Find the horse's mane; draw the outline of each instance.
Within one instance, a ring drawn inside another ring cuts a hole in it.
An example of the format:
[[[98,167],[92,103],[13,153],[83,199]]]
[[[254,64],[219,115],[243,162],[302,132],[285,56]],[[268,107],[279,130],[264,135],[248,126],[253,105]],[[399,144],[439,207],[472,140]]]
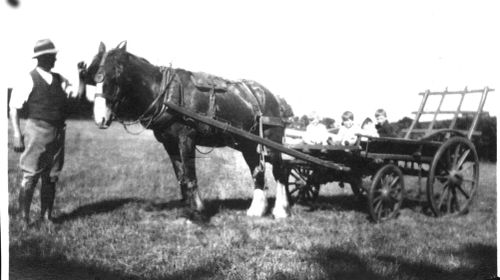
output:
[[[111,57],[115,56],[117,60],[121,59],[122,56],[126,56],[130,59],[131,58],[136,61],[146,65],[147,66],[152,67],[156,69],[159,68],[159,67],[153,64],[146,59],[144,58],[131,53],[120,49],[115,49],[110,51],[108,56]]]

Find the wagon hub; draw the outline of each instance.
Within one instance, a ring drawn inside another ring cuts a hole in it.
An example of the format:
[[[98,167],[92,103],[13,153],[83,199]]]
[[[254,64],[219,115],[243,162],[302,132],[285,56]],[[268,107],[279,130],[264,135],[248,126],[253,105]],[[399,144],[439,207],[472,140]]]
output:
[[[381,192],[381,196],[384,201],[386,201],[390,200],[390,187],[388,186],[384,186],[383,188],[382,186]]]
[[[456,170],[452,170],[449,175],[448,178],[450,183],[453,185],[458,186],[456,185],[461,185],[463,180],[463,175],[460,171]]]

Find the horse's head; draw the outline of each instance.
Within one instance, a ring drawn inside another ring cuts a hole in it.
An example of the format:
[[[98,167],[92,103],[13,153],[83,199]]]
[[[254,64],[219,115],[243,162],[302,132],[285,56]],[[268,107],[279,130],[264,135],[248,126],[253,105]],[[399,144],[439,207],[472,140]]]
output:
[[[100,43],[98,52],[82,76],[82,78],[86,84],[95,85],[101,90],[96,95],[94,99],[94,119],[96,124],[103,129],[108,128],[111,124],[113,118],[113,114],[117,115],[118,104],[124,102],[125,97],[121,95],[123,92],[120,88],[119,80],[122,79],[121,75],[123,71],[123,66],[127,58],[126,45],[125,40],[114,49],[107,51],[104,43]]]

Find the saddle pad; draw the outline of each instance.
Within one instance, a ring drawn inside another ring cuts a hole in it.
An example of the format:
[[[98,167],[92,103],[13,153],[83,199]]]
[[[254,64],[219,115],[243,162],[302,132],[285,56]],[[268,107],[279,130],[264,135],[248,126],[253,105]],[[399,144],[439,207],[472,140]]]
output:
[[[204,90],[209,90],[213,89],[216,91],[227,91],[229,82],[217,76],[201,72],[195,72],[197,73],[192,73],[191,78],[191,80],[197,88]]]

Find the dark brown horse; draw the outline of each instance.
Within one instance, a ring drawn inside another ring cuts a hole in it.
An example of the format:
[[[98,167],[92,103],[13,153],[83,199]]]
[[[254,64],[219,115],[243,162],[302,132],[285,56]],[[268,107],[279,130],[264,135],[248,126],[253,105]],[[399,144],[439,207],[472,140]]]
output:
[[[281,154],[269,149],[265,155],[258,152],[258,144],[246,139],[206,125],[175,112],[168,108],[165,103],[170,102],[189,110],[229,124],[233,126],[264,137],[273,141],[281,143],[284,133],[284,124],[277,121],[289,116],[290,108],[285,101],[275,96],[263,86],[253,81],[232,82],[208,74],[194,73],[181,69],[158,67],[151,64],[146,60],[126,52],[126,41],[108,52],[102,42],[98,53],[82,76],[87,84],[102,83],[102,95],[97,95],[94,105],[94,113],[96,121],[100,128],[107,128],[111,123],[111,114],[120,121],[139,121],[145,128],[152,129],[157,140],[162,143],[170,158],[180,187],[182,198],[194,213],[203,213],[204,205],[199,194],[195,166],[195,146],[219,147],[228,146],[241,151],[254,180],[254,192],[252,202],[247,212],[248,216],[263,216],[266,210],[267,202],[264,191],[264,159],[273,165],[273,174],[277,183],[276,202],[272,212],[275,217],[287,217],[289,213],[289,205],[284,185],[287,178],[282,165]],[[260,123],[259,119],[275,120],[271,123]]]

